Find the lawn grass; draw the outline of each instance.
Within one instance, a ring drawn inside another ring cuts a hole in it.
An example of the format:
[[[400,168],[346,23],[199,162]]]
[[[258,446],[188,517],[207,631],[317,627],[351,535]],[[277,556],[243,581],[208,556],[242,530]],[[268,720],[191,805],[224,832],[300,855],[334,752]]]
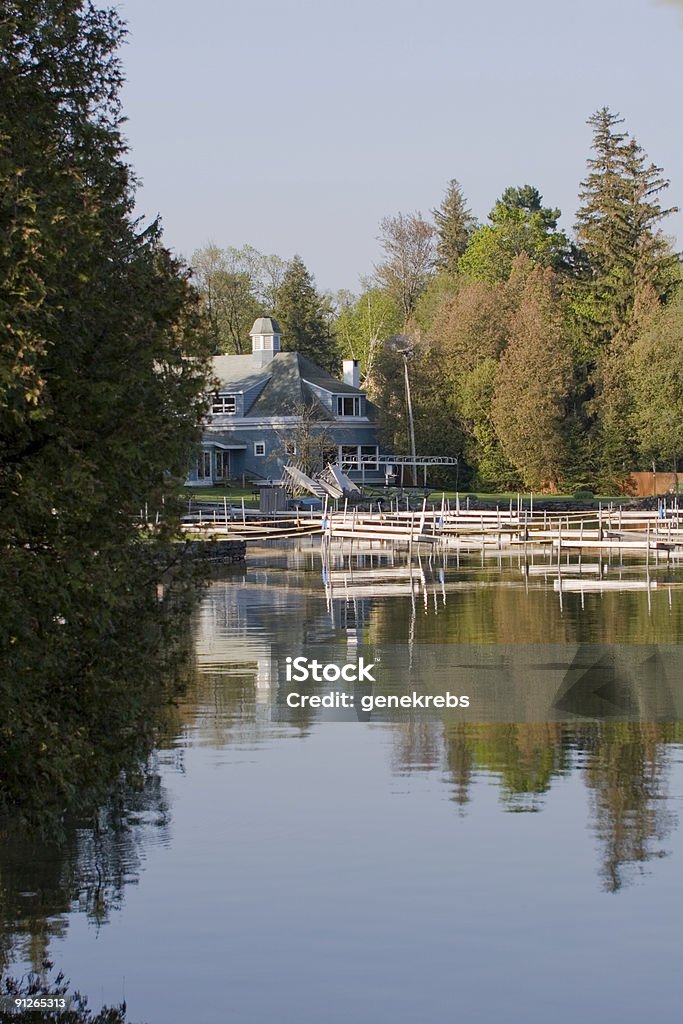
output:
[[[629,496],[621,494],[613,495],[595,494],[593,498],[585,499],[577,498],[571,493],[560,493],[552,494],[533,492],[533,502],[541,501],[545,503],[576,501],[622,503],[630,500]],[[529,492],[510,492],[489,493],[485,492],[466,492],[460,491],[459,496],[461,502],[469,497],[475,499],[509,505],[511,500],[515,506],[519,496],[524,503],[529,504],[532,496]],[[447,499],[456,500],[456,491],[448,491],[442,492],[437,489],[431,492],[431,501],[436,496],[444,492]]]
[[[185,494],[188,500],[214,502],[226,498],[229,504],[242,504],[242,499],[247,507],[257,507],[259,500],[258,492],[250,487],[244,488],[237,486],[224,486],[202,487],[197,488],[185,487]]]
[[[211,502],[227,499],[228,503],[241,505],[243,500],[246,507],[258,507],[259,500],[257,488],[224,485],[220,486],[192,488],[186,486],[185,491],[188,500]],[[518,492],[474,492],[434,489],[430,490],[428,501],[434,503],[438,502],[443,494],[451,502],[459,498],[462,503],[469,498],[506,505],[512,502],[516,507]],[[549,503],[581,500],[574,497],[572,493],[562,494],[553,494],[533,493],[534,502],[540,501]],[[631,500],[626,495],[596,495],[591,499],[585,499],[588,504],[597,502],[618,504]],[[531,498],[530,492],[519,492],[520,499],[528,506]],[[410,489],[413,493],[422,493],[422,488]]]

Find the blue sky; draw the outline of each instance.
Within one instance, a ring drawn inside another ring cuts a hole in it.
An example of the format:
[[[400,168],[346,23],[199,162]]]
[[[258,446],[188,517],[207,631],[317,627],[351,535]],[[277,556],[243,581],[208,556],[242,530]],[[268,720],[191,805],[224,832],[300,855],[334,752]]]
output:
[[[345,5],[331,0],[122,0],[117,5],[130,29],[123,56],[127,81],[123,96],[131,161],[142,183],[137,202],[142,215],[162,215],[167,245],[185,256],[210,240],[222,246],[249,244],[288,258],[298,251],[322,288],[359,290],[358,276],[370,273],[380,254],[377,238],[381,217],[420,209],[426,215],[441,199],[449,178],[459,179],[474,213],[482,220],[505,186],[529,183],[540,188],[548,204],[563,209],[562,226],[570,231],[590,143],[589,115],[604,104],[624,115],[628,129],[671,180],[666,203],[683,206],[683,149],[680,136],[682,87],[683,3],[679,0],[518,0],[477,0],[346,0]],[[667,231],[683,246],[683,214],[667,221]]]

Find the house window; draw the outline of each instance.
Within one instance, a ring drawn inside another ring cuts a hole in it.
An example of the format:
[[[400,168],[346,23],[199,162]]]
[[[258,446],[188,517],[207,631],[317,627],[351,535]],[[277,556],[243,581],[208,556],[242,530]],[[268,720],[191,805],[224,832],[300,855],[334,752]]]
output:
[[[211,453],[208,451],[202,451],[197,458],[197,480],[204,480],[211,479]]]
[[[354,469],[358,468],[358,446],[354,445],[346,445],[339,448],[339,461],[343,469]]]
[[[264,457],[266,452],[265,442],[254,442],[254,456],[259,457]]]
[[[362,445],[360,448],[360,459],[365,468],[371,470],[378,470],[378,447],[371,445]]]
[[[285,454],[290,457],[296,456],[297,450],[296,443],[292,442],[285,443]]]
[[[235,414],[236,410],[236,395],[216,394],[213,399],[212,406],[212,413],[217,414]]]
[[[352,417],[359,417],[361,414],[361,398],[357,396],[338,395],[337,398],[337,416]]]
[[[216,450],[216,480],[230,480],[230,452],[227,450]]]

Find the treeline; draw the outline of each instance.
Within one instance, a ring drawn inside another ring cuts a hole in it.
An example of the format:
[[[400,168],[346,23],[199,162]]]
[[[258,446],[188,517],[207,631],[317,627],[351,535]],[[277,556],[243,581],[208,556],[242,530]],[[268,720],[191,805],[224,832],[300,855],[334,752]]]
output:
[[[288,262],[250,250],[206,248],[192,258],[216,351],[244,351],[253,317],[268,311],[281,321],[284,347],[299,350],[333,370],[346,355],[360,360],[363,384],[382,410],[387,446],[397,452],[409,452],[404,391],[404,357],[408,356],[418,452],[459,456],[459,483],[492,490],[514,488],[615,489],[636,469],[676,470],[683,450],[683,301],[680,259],[661,228],[671,209],[662,202],[669,183],[623,126],[623,119],[604,107],[589,119],[594,135],[572,238],[558,227],[560,210],[545,205],[539,190],[529,185],[507,188],[494,204],[484,225],[475,222],[457,180],[450,181],[440,207],[427,219],[419,213],[399,214],[381,221],[379,238],[384,256],[359,293],[320,294],[299,256]]]

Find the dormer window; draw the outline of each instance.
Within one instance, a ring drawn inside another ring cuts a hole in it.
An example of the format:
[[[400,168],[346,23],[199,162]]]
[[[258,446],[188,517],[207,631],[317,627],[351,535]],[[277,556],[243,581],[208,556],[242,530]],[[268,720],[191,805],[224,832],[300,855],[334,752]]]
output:
[[[360,417],[362,414],[362,400],[359,396],[337,395],[337,417]]]
[[[236,414],[236,396],[227,394],[215,394],[212,403],[212,413],[217,414]]]

